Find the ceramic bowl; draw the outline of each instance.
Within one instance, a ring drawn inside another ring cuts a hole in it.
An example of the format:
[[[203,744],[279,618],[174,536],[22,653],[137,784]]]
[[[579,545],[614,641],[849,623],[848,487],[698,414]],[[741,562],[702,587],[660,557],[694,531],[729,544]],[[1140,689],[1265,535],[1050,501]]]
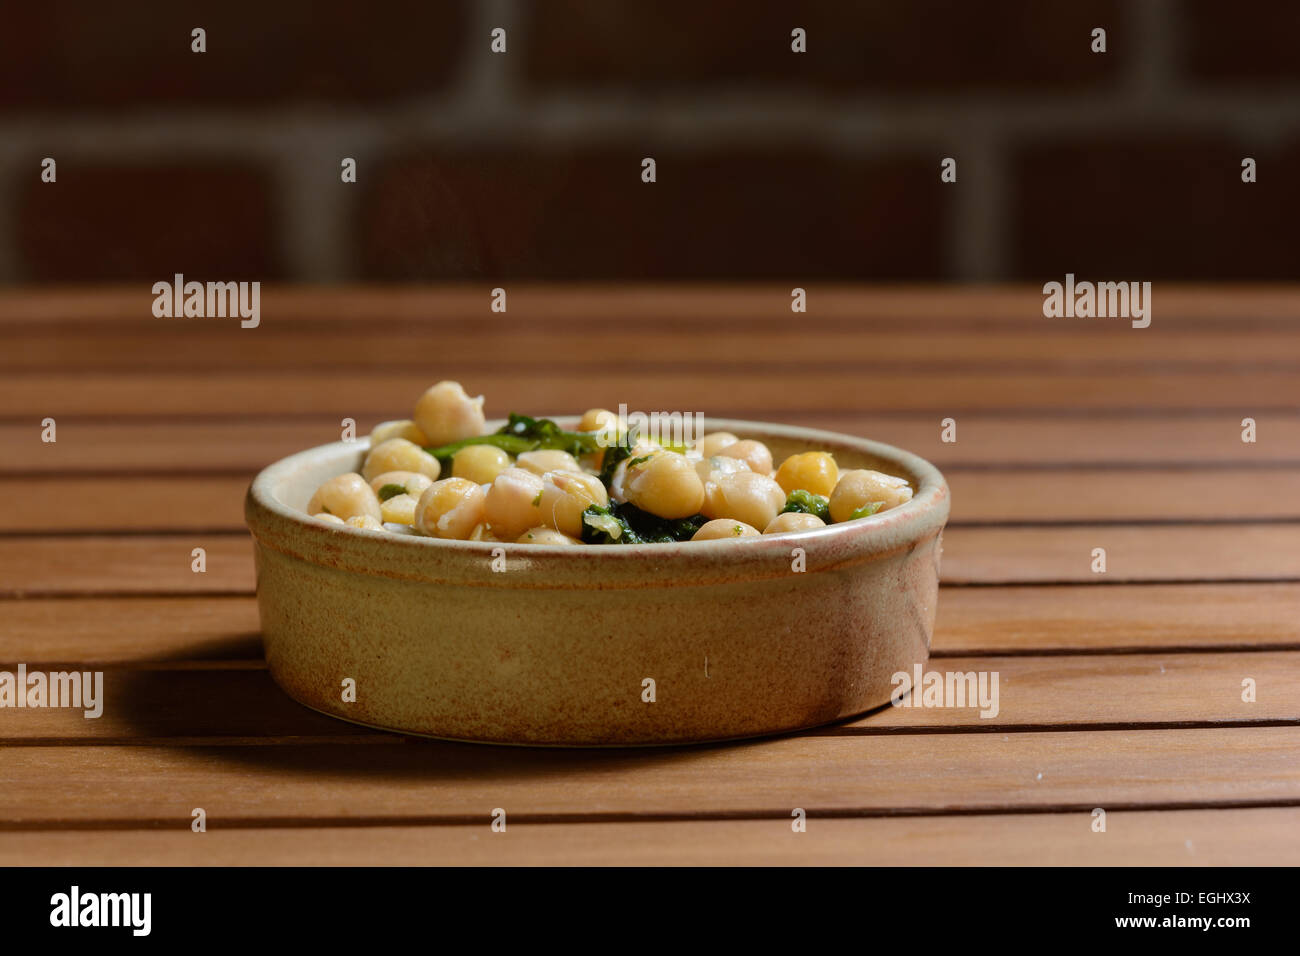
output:
[[[267,661],[273,679],[295,700],[331,716],[381,729],[457,740],[540,746],[615,746],[676,744],[770,735],[833,722],[889,702],[892,675],[926,659],[935,616],[942,532],[949,510],[949,490],[938,469],[917,456],[881,443],[823,431],[742,421],[709,420],[704,427],[765,441],[776,459],[811,448],[831,451],[842,469],[868,467],[908,478],[916,492],[911,502],[871,517],[804,533],[676,544],[551,546],[449,541],[347,528],[312,520],[301,511],[324,479],[360,468],[366,441],[325,445],[289,457],[261,471],[247,494],[246,518],[254,539],[259,607]]]

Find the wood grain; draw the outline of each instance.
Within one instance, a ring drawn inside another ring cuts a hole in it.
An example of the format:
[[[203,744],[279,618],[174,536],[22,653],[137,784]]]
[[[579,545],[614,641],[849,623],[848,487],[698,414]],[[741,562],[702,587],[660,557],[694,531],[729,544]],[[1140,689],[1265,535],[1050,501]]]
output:
[[[1225,584],[1192,588],[1176,585],[943,588],[931,652],[933,657],[1203,650],[1300,649],[1300,584]],[[0,662],[55,664],[165,664],[172,667],[263,666],[257,605],[251,596],[174,595],[169,597],[29,598],[0,604]]]
[[[942,588],[931,657],[1084,654],[1149,651],[1300,649],[1300,583],[1283,584],[1223,584],[1211,586],[1151,585]],[[177,595],[167,597],[29,598],[0,604],[0,663],[194,666],[203,667],[262,667],[260,626],[253,596]]]
[[[1021,728],[1104,728],[1239,725],[1300,722],[1300,651],[1271,653],[1139,655],[1054,657],[950,657],[930,662],[924,669],[941,673],[997,675],[996,694],[987,708],[974,695],[961,707],[924,707],[917,691],[905,699],[913,706],[887,707],[853,721],[811,732],[831,736],[930,731],[990,732]],[[81,708],[15,709],[0,724],[0,742],[173,743],[190,739],[210,743],[259,738],[279,743],[368,732],[302,708],[277,689],[266,671],[246,669],[110,669],[103,671],[102,715],[88,719]],[[1255,681],[1257,701],[1242,701],[1244,679]]]
[[[1152,328],[1137,331],[1121,320],[1045,320],[1039,288],[809,287],[809,313],[792,316],[788,288],[773,285],[586,286],[511,283],[508,314],[491,313],[486,285],[263,290],[261,328],[246,331],[231,321],[154,319],[146,287],[0,291],[0,670],[20,661],[49,670],[80,664],[106,672],[106,713],[96,721],[59,709],[0,710],[0,863],[909,864],[1289,864],[1300,856],[1300,301],[1293,287],[1162,286]],[[339,723],[294,704],[270,682],[262,657],[242,499],[249,477],[274,459],[336,439],[344,416],[360,426],[406,415],[413,398],[450,367],[494,412],[575,413],[593,405],[668,408],[802,424],[876,438],[915,451],[942,466],[953,488],[953,522],[944,534],[943,579],[930,669],[999,674],[999,714],[987,720],[967,709],[893,708],[796,737],[709,747],[638,751],[533,751],[420,741]],[[577,361],[595,336],[617,363]],[[498,805],[510,813],[507,834],[491,834],[487,815]],[[208,810],[210,833],[188,831],[195,806]],[[58,443],[39,440],[43,417],[58,417]],[[791,808],[809,811],[808,833],[791,833]],[[957,419],[957,443],[940,441],[940,420]],[[191,572],[192,548],[207,549],[207,573]],[[1092,832],[1092,808],[1107,809],[1107,833]],[[1107,549],[1107,573],[1090,570],[1095,547]],[[1258,441],[1240,441],[1244,417],[1256,419]],[[1256,681],[1257,703],[1241,701],[1242,679]]]
[[[1241,414],[1157,413],[1135,417],[1129,412],[1099,412],[1064,420],[1028,414],[964,414],[958,420],[957,443],[942,442],[940,415],[771,411],[771,420],[869,437],[912,450],[944,468],[979,466],[1049,468],[1071,465],[1140,465],[1179,466],[1201,469],[1300,464],[1300,413],[1256,413],[1257,443],[1241,442]],[[81,473],[150,472],[196,475],[218,473],[250,475],[288,454],[340,439],[340,419],[308,414],[295,421],[244,420],[236,423],[210,420],[121,422],[69,416],[58,419],[58,443],[42,443],[39,421],[0,424],[0,475],[73,475]],[[366,434],[379,418],[359,419],[360,434]],[[388,410],[389,418],[408,414],[404,406]]]
[[[942,580],[950,584],[1087,583],[1098,585],[1147,581],[1294,581],[1300,579],[1300,524],[1225,524],[1201,526],[997,527],[953,527],[944,532]],[[195,531],[187,533],[114,536],[73,534],[51,537],[0,537],[0,595],[42,594],[251,592],[254,586],[251,539],[246,533]],[[207,549],[207,573],[192,572],[190,552],[198,546]],[[1093,548],[1107,549],[1108,571],[1103,575],[1091,571]]]
[[[605,751],[525,750],[411,740],[403,743],[216,746],[17,746],[7,749],[0,797],[0,828],[44,829],[85,825],[185,826],[194,807],[206,809],[211,827],[330,820],[346,823],[478,822],[499,806],[521,821],[677,815],[731,818],[785,816],[796,806],[809,812],[874,813],[1044,809],[1088,811],[1097,806],[1126,809],[1300,802],[1300,776],[1295,772],[1300,733],[1297,727],[1254,728],[798,737],[676,750]]]
[[[779,377],[779,384],[742,368],[708,373],[655,368],[640,369],[630,361],[614,372],[602,366],[563,376],[531,366],[461,376],[468,390],[489,396],[493,413],[522,408],[543,415],[574,414],[596,403],[640,409],[696,410],[713,417],[766,418],[777,408],[787,412],[858,411],[933,411],[941,416],[1023,407],[1067,411],[1131,409],[1226,409],[1239,416],[1294,409],[1296,372],[1268,369],[1206,370],[1187,376],[1155,376],[1143,371],[878,371],[866,378],[858,369],[805,370],[794,366]],[[97,372],[8,373],[0,381],[0,405],[11,418],[41,418],[95,411],[97,415],[148,418],[159,413],[214,416],[331,414],[361,421],[397,417],[430,385],[430,371],[348,371],[339,373],[298,371],[185,373],[144,372],[128,376]]]
[[[538,865],[865,866],[1286,866],[1300,858],[1300,807],[1246,809],[1107,812],[1105,833],[1093,832],[1091,812],[846,819],[811,817],[804,833],[794,833],[788,819],[549,824],[508,823],[504,833],[493,833],[487,825],[327,827],[224,829],[215,822],[205,834],[192,834],[187,826],[158,830],[0,832],[0,865],[234,866],[294,864],[316,866]]]

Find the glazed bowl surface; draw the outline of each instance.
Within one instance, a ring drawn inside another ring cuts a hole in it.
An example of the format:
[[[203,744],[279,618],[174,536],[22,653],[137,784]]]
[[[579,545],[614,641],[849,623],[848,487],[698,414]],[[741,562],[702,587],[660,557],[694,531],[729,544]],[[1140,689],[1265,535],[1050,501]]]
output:
[[[731,420],[705,420],[705,431],[723,430],[767,442],[777,462],[796,451],[831,450],[842,469],[868,467],[908,478],[916,492],[910,502],[874,516],[805,533],[670,544],[555,546],[453,541],[340,527],[311,519],[302,511],[316,487],[328,477],[360,469],[368,441],[340,442],[307,450],[273,464],[257,475],[246,497],[246,518],[253,536],[259,609],[268,667],[275,682],[297,701],[334,717],[382,729],[456,740],[539,746],[625,746],[691,743],[784,733],[834,722],[888,703],[893,675],[927,659],[936,608],[942,531],[949,512],[949,489],[937,468],[913,454],[866,439],[796,427]]]

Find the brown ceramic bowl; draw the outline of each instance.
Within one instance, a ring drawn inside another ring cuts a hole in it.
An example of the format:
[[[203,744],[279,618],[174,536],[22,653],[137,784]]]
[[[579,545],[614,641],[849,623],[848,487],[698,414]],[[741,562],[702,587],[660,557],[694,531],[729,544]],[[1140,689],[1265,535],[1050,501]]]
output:
[[[674,544],[549,546],[450,541],[359,530],[311,520],[302,511],[315,488],[328,477],[360,469],[367,442],[335,443],[299,453],[268,467],[254,480],[246,500],[246,517],[254,539],[259,607],[269,672],[290,697],[325,714],[377,728],[449,739],[523,745],[604,746],[675,744],[768,735],[821,725],[875,708],[890,700],[892,675],[927,659],[935,614],[942,532],[949,510],[949,491],[940,471],[919,457],[884,444],[823,431],[742,421],[709,420],[704,427],[766,441],[776,460],[811,448],[831,451],[842,468],[868,467],[907,477],[916,491],[911,502],[871,517],[798,534]],[[355,681],[355,701],[343,700],[346,679]]]

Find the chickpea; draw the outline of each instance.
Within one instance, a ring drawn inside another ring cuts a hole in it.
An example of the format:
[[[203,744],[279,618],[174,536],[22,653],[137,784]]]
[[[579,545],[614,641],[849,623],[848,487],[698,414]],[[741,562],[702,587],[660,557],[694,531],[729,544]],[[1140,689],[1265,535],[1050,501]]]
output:
[[[710,482],[709,495],[701,510],[706,517],[735,519],[755,527],[766,527],[778,515],[786,500],[786,494],[771,476],[745,472],[738,472],[730,475],[719,475],[716,481]]]
[[[746,523],[732,519],[713,519],[703,524],[692,537],[691,541],[722,539],[759,536],[757,529]]]
[[[870,470],[856,469],[841,473],[830,499],[830,511],[833,522],[851,521],[854,513],[871,504],[880,503],[882,511],[895,507],[911,499],[914,492],[905,479]]]
[[[825,522],[815,515],[803,513],[788,512],[779,514],[764,528],[763,534],[779,534],[809,531],[826,527]]]
[[[801,489],[827,497],[831,495],[838,480],[839,472],[833,456],[826,452],[810,451],[790,456],[783,461],[775,476],[776,480],[787,493]]]
[[[428,438],[430,445],[439,446],[458,440],[483,434],[485,429],[485,417],[483,411],[484,397],[470,398],[459,382],[442,381],[427,390],[416,403],[413,417],[416,425]]]
[[[376,531],[384,531],[382,522],[370,515],[356,515],[347,519],[344,523],[351,527],[365,530]]]
[[[314,516],[322,513],[335,516],[345,521],[353,516],[368,515],[378,521],[381,517],[380,505],[377,496],[362,476],[355,473],[349,473],[331,478],[320,485],[308,503],[307,513]]]
[[[426,475],[432,480],[438,478],[441,468],[437,459],[422,448],[404,438],[392,438],[371,449],[365,460],[362,473],[368,481],[383,473],[395,471],[408,471]]]
[[[552,471],[543,476],[542,498],[540,504],[544,524],[572,537],[580,537],[582,529],[582,515],[586,508],[594,504],[605,508],[609,502],[605,487],[597,477],[583,473],[560,471]]]
[[[481,444],[464,446],[452,455],[452,476],[465,478],[478,484],[484,484],[492,482],[498,474],[511,464],[510,456],[503,450],[492,445]]]
[[[540,476],[553,471],[563,471],[580,472],[581,468],[577,460],[570,453],[560,450],[545,449],[523,453],[517,456],[516,462],[517,466]]]
[[[739,441],[737,436],[728,432],[715,432],[704,435],[699,441],[697,447],[702,456],[706,459],[719,454],[722,449]]]
[[[370,437],[370,447],[373,448],[385,441],[394,438],[403,438],[422,447],[430,444],[424,433],[410,420],[395,420],[379,423],[372,431]]]
[[[422,494],[416,506],[415,515],[415,527],[423,533],[436,538],[463,540],[468,539],[484,518],[485,496],[480,485],[463,478],[451,477],[434,483]]]
[[[614,412],[601,408],[594,408],[586,411],[581,419],[577,430],[584,432],[595,432],[607,427],[616,430],[621,427],[621,423]]]
[[[378,494],[386,485],[397,485],[402,487],[405,493],[417,498],[432,484],[434,479],[424,474],[407,471],[391,471],[377,475],[370,480],[370,487]]]
[[[750,470],[748,463],[741,459],[717,455],[695,461],[696,471],[704,482],[716,480],[714,476],[720,474],[725,475]]]
[[[408,494],[400,494],[381,502],[382,521],[407,525],[414,524],[416,509],[418,502],[418,497]]]
[[[764,443],[754,440],[740,440],[727,445],[716,453],[719,457],[726,457],[745,461],[751,472],[766,475],[772,473],[772,456],[770,451]]]
[[[496,542],[499,540],[492,534],[486,523],[481,522],[474,529],[467,540],[474,541]]]
[[[347,523],[342,519],[335,515],[326,513],[319,513],[312,516],[315,519],[329,524],[344,525]]]
[[[638,459],[646,459],[663,451],[661,447],[642,438],[636,443],[627,456],[618,463],[613,470],[610,480],[610,494],[616,501],[628,501],[625,489],[625,480],[630,463]]]
[[[542,477],[522,468],[510,467],[498,474],[486,495],[485,519],[494,536],[502,540],[513,541],[526,530],[543,524],[541,504],[544,486]]]
[[[630,459],[623,482],[623,488],[629,502],[641,509],[662,518],[684,518],[698,513],[704,501],[705,486],[696,472],[694,463],[681,454],[662,450],[644,460]]]
[[[548,527],[538,527],[526,531],[517,539],[517,543],[526,544],[561,545],[580,545],[581,541]]]

